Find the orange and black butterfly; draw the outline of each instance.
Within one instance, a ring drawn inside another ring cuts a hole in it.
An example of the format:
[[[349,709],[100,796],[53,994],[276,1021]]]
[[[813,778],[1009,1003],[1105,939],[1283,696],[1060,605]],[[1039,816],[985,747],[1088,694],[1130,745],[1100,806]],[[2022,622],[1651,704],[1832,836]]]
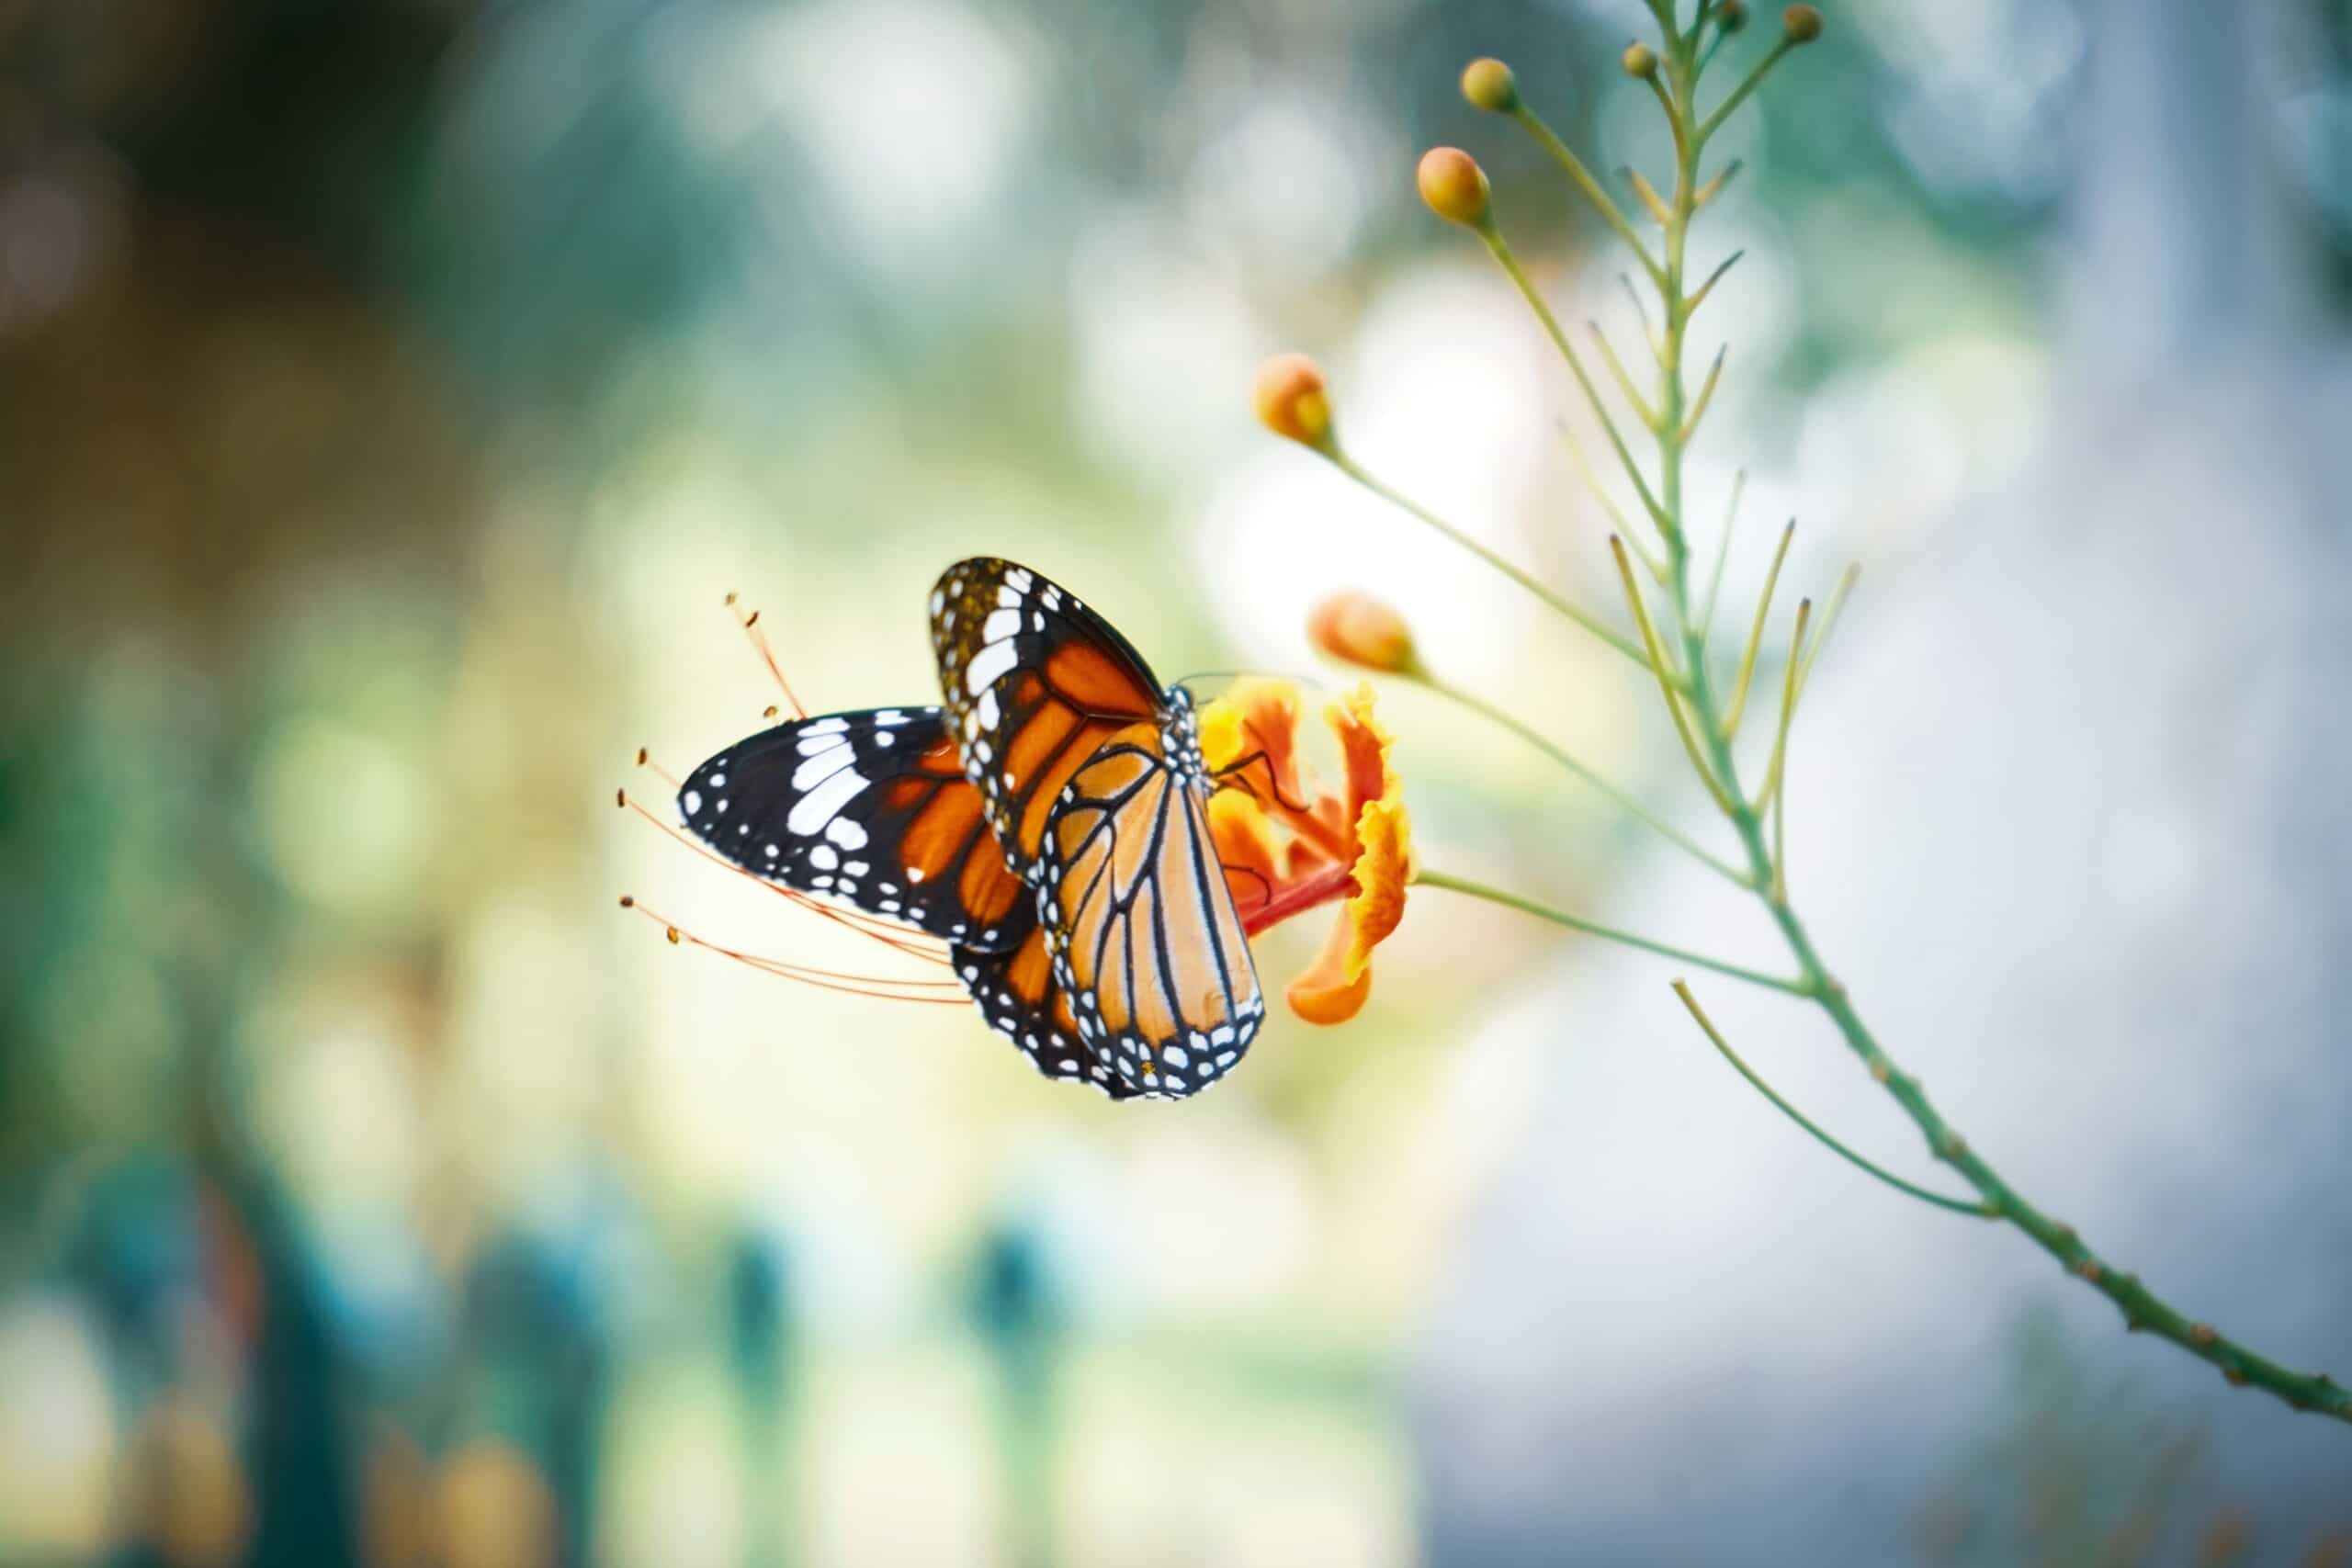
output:
[[[1206,805],[1216,784],[1204,764],[1190,694],[1159,684],[1127,640],[1072,595],[1023,567],[979,558],[949,568],[929,606],[944,705],[850,712],[783,723],[726,749],[693,771],[677,795],[684,824],[718,853],[758,876],[806,893],[826,896],[946,941],[955,972],[989,1020],[1048,1076],[1090,1081],[1114,1098],[1186,1096],[1224,1076],[1240,1059],[1263,1019],[1264,1004],[1242,928],[1210,834]]]

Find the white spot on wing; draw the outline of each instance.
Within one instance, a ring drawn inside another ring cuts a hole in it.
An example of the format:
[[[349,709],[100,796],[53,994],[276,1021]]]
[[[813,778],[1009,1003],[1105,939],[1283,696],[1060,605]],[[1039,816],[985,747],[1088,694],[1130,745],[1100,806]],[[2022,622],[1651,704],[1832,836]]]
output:
[[[786,829],[795,835],[808,836],[822,829],[837,842],[842,841],[833,830],[842,826],[835,814],[865,787],[866,781],[854,771],[845,769],[835,773],[794,805],[786,818]],[[858,844],[864,843],[864,831],[860,828]]]
[[[990,614],[982,625],[983,640],[993,642],[1011,638],[1021,633],[1022,618],[1018,606],[1019,601],[1016,595],[1011,602],[1012,607],[998,610]]]
[[[825,838],[845,850],[854,851],[863,848],[867,842],[867,833],[861,824],[850,819],[837,818],[825,827]]]
[[[1011,642],[999,642],[985,648],[972,659],[966,671],[966,685],[968,692],[975,695],[988,689],[994,682],[1011,671],[1017,660],[1015,650]]]
[[[854,753],[844,745],[831,748],[800,762],[794,772],[791,784],[795,791],[807,791],[850,765],[854,761]]]
[[[702,798],[698,791],[688,789],[681,795],[681,805],[686,817],[690,818],[700,813],[702,803]]]

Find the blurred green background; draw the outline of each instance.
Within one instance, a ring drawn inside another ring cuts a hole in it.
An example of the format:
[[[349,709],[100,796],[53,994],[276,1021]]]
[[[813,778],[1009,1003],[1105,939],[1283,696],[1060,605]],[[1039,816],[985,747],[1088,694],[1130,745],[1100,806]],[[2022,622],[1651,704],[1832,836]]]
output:
[[[1413,197],[1417,151],[1459,141],[1487,163],[1505,224],[1555,297],[1626,329],[1608,254],[1533,149],[1460,103],[1453,74],[1476,53],[1512,60],[1528,96],[1603,166],[1657,158],[1646,95],[1613,66],[1642,10],[1629,0],[1080,4],[1076,0],[11,0],[0,8],[0,1561],[15,1563],[1410,1563],[1431,1552],[1402,1371],[1461,1203],[1493,1174],[1488,1110],[1453,1048],[1556,943],[1474,908],[1407,919],[1363,1017],[1330,1033],[1276,1018],[1238,1084],[1184,1107],[1118,1107],[1034,1077],[970,1016],[818,994],[682,948],[615,906],[629,891],[705,936],[820,963],[842,955],[825,927],[713,869],[611,804],[640,745],[675,772],[755,727],[775,694],[721,600],[740,591],[813,706],[925,701],[924,596],[942,564],[980,551],[1030,562],[1103,606],[1163,672],[1306,667],[1306,606],[1346,584],[1397,596],[1452,669],[1631,781],[1672,776],[1637,684],[1247,417],[1256,360],[1302,347],[1330,367],[1343,430],[1373,466],[1588,600],[1602,594],[1594,511],[1555,434],[1567,385],[1498,277]],[[1817,518],[1800,568],[1901,558],[2022,462],[2052,394],[2064,304],[2041,263],[2075,186],[2095,13],[2061,0],[1852,0],[1726,142],[1748,167],[1704,232],[1711,255],[1748,249],[1706,328],[1735,349],[1693,483],[1705,508],[1750,464],[1753,516]],[[1557,790],[1532,753],[1404,694],[1386,701],[1425,847],[1596,903],[1641,862],[1623,823]],[[2258,145],[2330,333],[2352,268],[2352,24],[2341,4],[2269,6],[2299,42],[2259,53]],[[1320,934],[1282,931],[1259,959],[1278,985]]]

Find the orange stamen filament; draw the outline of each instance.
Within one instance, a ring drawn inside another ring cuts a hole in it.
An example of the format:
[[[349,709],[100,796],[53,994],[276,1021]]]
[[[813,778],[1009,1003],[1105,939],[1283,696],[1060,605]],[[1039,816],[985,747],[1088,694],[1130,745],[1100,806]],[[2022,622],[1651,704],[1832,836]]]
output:
[[[731,592],[727,595],[726,602],[797,718],[804,719],[808,716],[807,708],[802,705],[787,681],[763,631],[758,628],[759,613],[754,610],[747,615],[737,603],[737,595]]]
[[[721,857],[623,791],[620,803],[669,837],[715,864],[807,910],[878,942],[904,954],[925,963],[944,966],[948,964],[939,940],[858,911],[835,907],[797,890],[768,881]]]
[[[956,981],[911,980],[830,970],[743,952],[705,939],[675,924],[650,908],[629,897],[622,902],[663,928],[673,943],[694,945],[742,964],[763,973],[827,989],[881,999],[959,1005],[967,1001],[962,986]]]

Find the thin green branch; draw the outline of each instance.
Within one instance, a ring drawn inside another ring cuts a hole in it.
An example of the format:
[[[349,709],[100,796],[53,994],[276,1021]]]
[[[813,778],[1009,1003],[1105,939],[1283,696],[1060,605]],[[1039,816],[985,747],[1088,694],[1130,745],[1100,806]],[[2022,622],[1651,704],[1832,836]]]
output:
[[[1695,313],[1722,278],[1745,256],[1744,247],[1726,257],[1708,276],[1697,290],[1693,292],[1683,305],[1680,313],[1682,319],[1687,320]]]
[[[1822,1128],[1770,1087],[1733,1049],[1695,998],[1685,981],[1677,978],[1671,986],[1704,1034],[1729,1064],[1769,1101],[1830,1150],[1896,1190],[1942,1209],[1980,1218],[1996,1217],[1996,1213],[1980,1201],[1973,1202],[1940,1194],[1900,1178],[1856,1152]]]
[[[1662,228],[1671,224],[1672,220],[1670,211],[1653,186],[1639,171],[1628,165],[1622,171],[1653,217]]]
[[[1720,171],[1701,186],[1694,197],[1694,208],[1702,209],[1713,201],[1744,169],[1744,160],[1733,159]]]
[[[1621,394],[1645,427],[1656,434],[1660,424],[1660,417],[1638,390],[1597,321],[1587,321],[1589,332],[1597,345]]]
[[[1644,649],[1610,628],[1476,539],[1366,471],[1336,443],[1323,453],[1335,467],[1370,491],[1408,513],[1506,576],[1556,612],[1623,655],[1644,665],[1650,662]]]
[[[1479,226],[1478,232],[1498,262],[1515,284],[1562,355],[1595,414],[1651,519],[1663,534],[1672,533],[1668,513],[1651,490],[1592,380],[1551,310],[1528,277],[1489,216]]]
[[[1776,871],[1784,863],[1779,794],[1784,771],[1788,737],[1794,712],[1804,692],[1805,672],[1810,668],[1811,653],[1804,653],[1806,621],[1811,601],[1801,601],[1798,621],[1784,673],[1784,688],[1774,747],[1754,806],[1759,813],[1770,807],[1773,813],[1774,857]],[[1823,633],[1826,631],[1828,615],[1834,615],[1838,602],[1834,597],[1824,617]],[[1851,582],[1851,569],[1840,581],[1841,588]],[[1815,637],[1813,651],[1817,651],[1821,637]]]
[[[1812,645],[1804,652],[1802,665],[1797,673],[1797,691],[1801,697],[1808,679],[1813,664],[1826,644],[1859,577],[1859,563],[1851,563],[1841,573],[1827,602]]]
[[[1630,560],[1622,538],[1612,535],[1610,542],[1624,589],[1675,728],[1695,771],[1700,774],[1720,808],[1728,814],[1733,808],[1733,797],[1727,791],[1728,772],[1720,781],[1703,759],[1690,722],[1679,699],[1679,683],[1632,572]],[[1677,558],[1687,558],[1679,550]]]
[[[1497,904],[1567,929],[1787,994],[1800,996],[1807,995],[1800,982],[1735,964],[1569,914],[1541,902],[1487,885],[1423,867],[1413,874],[1414,885],[1445,889]]]
[[[1632,526],[1623,511],[1608,492],[1572,427],[1564,417],[1555,421],[1555,425],[1581,477],[1594,499],[1601,505],[1616,530],[1622,534],[1631,533]],[[1650,558],[1645,554],[1645,563]]]
[[[1798,651],[1804,645],[1812,606],[1810,598],[1800,600],[1788,660],[1783,672],[1783,689],[1773,750],[1768,770],[1765,795],[1771,798],[1772,852],[1773,874],[1770,895],[1772,903],[1784,903],[1787,898],[1783,792],[1775,793],[1785,767],[1789,735],[1799,692]]]
[[[1700,124],[1692,140],[1696,148],[1703,148],[1728,118],[1796,45],[1792,40],[1784,35],[1749,73],[1714,110]]]
[[[1654,73],[1645,80],[1666,113],[1678,152],[1678,164],[1686,161],[1688,127],[1685,119],[1677,111],[1674,99],[1661,73]],[[1673,226],[1670,219],[1668,226]]]
[[[1736,737],[1740,724],[1778,580],[1791,543],[1796,524],[1793,517],[1785,526],[1774,554],[1737,672],[1730,704],[1722,722],[1725,739]]]
[[[1633,304],[1646,344],[1650,348],[1653,357],[1662,367],[1664,348],[1663,341],[1649,319],[1647,307],[1628,274],[1621,272],[1617,276],[1619,283]]]
[[[1712,402],[1727,355],[1728,344],[1720,347],[1699,393],[1682,424],[1681,439],[1686,446],[1694,437],[1698,427]]]
[[[1696,627],[1700,641],[1703,644],[1711,631],[1729,553],[1729,548],[1747,480],[1747,470],[1743,468],[1736,472],[1717,542],[1715,558],[1710,573],[1703,608]]]
[[[1656,286],[1663,287],[1664,274],[1661,265],[1650,255],[1623,212],[1592,175],[1542,118],[1521,102],[1509,109],[1513,118],[1559,164],[1574,184],[1634,254]]]
[[[1623,811],[1702,863],[1742,887],[1754,887],[1747,874],[1709,851],[1640,804],[1630,794],[1516,716],[1435,676],[1424,674],[1421,678],[1428,689],[1520,737],[1569,773],[1594,788]]]

